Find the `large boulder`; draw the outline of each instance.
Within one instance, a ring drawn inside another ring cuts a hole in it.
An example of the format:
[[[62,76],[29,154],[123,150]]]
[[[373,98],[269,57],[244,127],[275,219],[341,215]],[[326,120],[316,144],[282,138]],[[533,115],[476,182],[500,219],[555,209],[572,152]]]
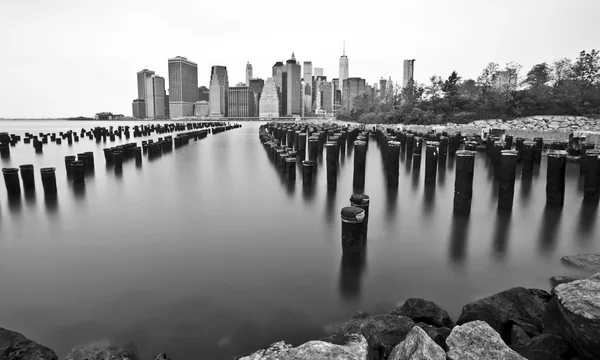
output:
[[[387,358],[395,346],[406,338],[406,336],[415,325],[414,321],[406,316],[402,315],[378,314],[380,315],[366,315],[362,314],[338,326],[334,332],[322,338],[321,340],[335,344],[340,344],[343,340],[345,335],[350,334],[361,334],[367,339],[369,347],[369,352],[368,359],[372,360]]]
[[[418,326],[414,326],[408,334],[405,340],[394,347],[394,348],[389,357],[389,360],[446,360],[446,352],[437,344]]]
[[[436,327],[428,324],[422,323],[416,323],[417,326],[421,327],[429,337],[445,351],[449,350],[448,349],[446,342],[447,337],[451,334],[451,328],[441,327]]]
[[[124,349],[113,345],[107,341],[101,341],[97,342],[94,342],[81,346],[75,348],[70,351],[65,360],[136,360],[137,356],[134,349]]]
[[[526,359],[506,345],[498,333],[484,321],[477,320],[454,327],[447,341],[449,349],[447,356],[447,360],[478,360],[482,359],[491,360],[522,360]]]
[[[392,315],[405,315],[412,319],[415,322],[421,322],[438,327],[445,327],[452,328],[454,325],[447,312],[433,302],[418,298],[409,298],[401,307],[393,310]]]
[[[543,331],[543,318],[547,304],[540,297],[533,294],[525,288],[521,287],[516,287],[468,304],[463,307],[462,312],[457,322],[458,325],[467,323],[476,320],[481,320],[486,322],[497,332],[498,332],[507,343],[510,341],[510,332],[513,324],[515,324],[521,327],[529,336],[533,336],[537,335]]]
[[[283,342],[275,343],[266,349],[258,351],[248,356],[242,358],[239,360],[317,360],[321,359],[342,360],[367,360],[368,346],[366,339],[361,335],[353,334],[345,337],[345,344],[341,345],[334,344],[322,341],[310,341],[295,348],[290,345]]]
[[[544,318],[546,332],[554,333],[563,337],[577,352],[580,359],[585,360],[600,359],[600,272],[588,278],[558,285],[555,289],[556,296],[548,305],[548,310]]]
[[[565,256],[562,259],[563,262],[569,265],[586,270],[592,271],[597,272],[595,271],[600,271],[600,254],[581,254],[577,255],[573,255]]]
[[[2,328],[0,328],[0,359],[13,360],[57,360],[57,356],[52,350],[29,339],[19,333]]]
[[[556,360],[564,358],[569,359],[573,356],[572,351],[563,338],[557,335],[548,333],[543,333],[529,340],[524,344],[516,344],[510,345],[510,348],[529,360]]]
[[[573,277],[567,276],[554,276],[549,279],[551,287],[551,294],[554,295],[555,293],[555,289],[558,285],[571,282],[579,279]]]

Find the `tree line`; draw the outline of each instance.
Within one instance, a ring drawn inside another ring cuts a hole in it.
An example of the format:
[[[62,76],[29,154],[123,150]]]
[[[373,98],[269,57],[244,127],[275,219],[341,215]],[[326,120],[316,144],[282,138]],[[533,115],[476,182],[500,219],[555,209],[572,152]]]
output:
[[[533,66],[525,76],[521,76],[522,66],[514,62],[507,63],[504,67],[492,62],[487,65],[476,80],[472,79],[463,80],[454,70],[446,80],[436,75],[431,76],[427,85],[411,81],[403,87],[389,81],[383,96],[375,99],[367,93],[354,99],[352,109],[341,109],[338,113],[338,119],[370,123],[439,124],[447,122],[464,123],[479,119],[501,118],[506,119],[536,115],[565,115],[595,117],[600,116],[600,54],[595,49],[590,52],[582,51],[576,59],[563,58],[550,63],[544,62]]]

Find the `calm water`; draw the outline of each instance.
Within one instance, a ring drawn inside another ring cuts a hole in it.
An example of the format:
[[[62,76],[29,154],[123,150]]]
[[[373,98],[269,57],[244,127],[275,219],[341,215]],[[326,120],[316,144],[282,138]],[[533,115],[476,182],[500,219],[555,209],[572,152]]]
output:
[[[321,161],[314,192],[305,192],[299,175],[294,186],[287,186],[271,163],[258,137],[258,123],[244,123],[242,128],[224,132],[190,144],[138,167],[133,160],[124,164],[121,176],[105,166],[102,148],[117,145],[83,139],[72,145],[45,144],[43,155],[36,155],[30,143],[11,147],[11,158],[0,160],[3,168],[32,162],[36,168],[37,196],[9,202],[3,183],[0,190],[0,326],[18,331],[55,350],[62,359],[74,345],[104,339],[135,344],[144,359],[163,351],[178,359],[225,359],[282,339],[297,343],[324,335],[324,326],[344,320],[357,310],[390,310],[394,304],[409,297],[422,297],[439,303],[455,320],[466,302],[515,286],[547,288],[549,276],[571,274],[575,271],[560,264],[562,255],[600,251],[596,209],[582,205],[582,185],[577,164],[568,164],[565,206],[561,212],[545,209],[545,157],[530,183],[522,183],[518,167],[513,212],[507,216],[498,216],[496,209],[497,193],[484,154],[477,154],[472,212],[468,220],[452,218],[454,166],[451,158],[439,173],[435,191],[424,191],[424,168],[418,175],[401,159],[399,188],[396,192],[387,190],[380,152],[374,139],[369,144],[365,193],[371,197],[367,256],[364,265],[342,260],[339,212],[352,194],[352,154],[346,152],[342,159],[336,193],[327,192],[325,166]],[[95,151],[95,175],[87,178],[84,191],[75,191],[66,178],[63,156],[85,151]],[[94,127],[99,122],[35,121],[0,121],[0,132],[50,132]],[[56,166],[58,199],[55,204],[44,201],[39,167]],[[127,124],[103,122],[102,126]]]

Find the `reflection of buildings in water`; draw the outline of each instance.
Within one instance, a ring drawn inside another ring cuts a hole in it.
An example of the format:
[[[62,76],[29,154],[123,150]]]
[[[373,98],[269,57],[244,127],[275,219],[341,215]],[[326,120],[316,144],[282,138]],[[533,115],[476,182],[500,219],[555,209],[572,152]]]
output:
[[[362,251],[356,252],[346,252],[342,255],[339,279],[339,290],[342,297],[346,300],[352,300],[360,297],[361,287],[361,283],[366,264],[366,246]]]
[[[449,258],[452,263],[458,264],[462,264],[465,259],[466,251],[466,246],[468,242],[469,230],[469,214],[462,214],[454,212],[452,216],[452,220],[450,234],[450,247]]]
[[[562,213],[562,207],[556,207],[545,205],[539,231],[539,247],[540,253],[547,254],[551,253],[555,249],[556,243],[556,239],[559,230]]]
[[[498,209],[496,219],[494,235],[493,249],[494,253],[498,259],[504,259],[506,255],[510,222],[511,220],[511,212],[508,210],[504,210]]]

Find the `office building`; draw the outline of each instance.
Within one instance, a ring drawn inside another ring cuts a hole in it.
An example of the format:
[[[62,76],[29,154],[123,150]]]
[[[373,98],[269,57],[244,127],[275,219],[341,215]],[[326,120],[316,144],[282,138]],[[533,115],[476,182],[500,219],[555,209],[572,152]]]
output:
[[[144,69],[138,72],[137,73],[137,79],[138,95],[137,99],[145,99],[146,97],[146,78],[151,76],[155,74],[155,72],[147,69]]]
[[[326,82],[326,77],[324,76],[314,76],[313,86],[312,109],[313,112],[317,112],[318,109],[322,106],[321,103],[320,84]]]
[[[209,102],[204,100],[200,100],[202,101],[197,101],[195,104],[194,115],[197,117],[207,117],[209,114]]]
[[[259,116],[262,118],[279,117],[279,93],[277,87],[273,78],[268,78],[266,82],[263,87],[259,103]]]
[[[145,100],[143,99],[134,99],[132,104],[133,116],[134,118],[145,119],[146,117]]]
[[[228,117],[254,117],[254,94],[252,90],[247,86],[243,86],[237,87],[228,88]]]
[[[292,53],[291,59],[286,61],[287,83],[287,96],[286,107],[287,111],[286,116],[302,116],[302,96],[301,73],[301,67],[296,61],[294,53]]]
[[[255,104],[254,110],[255,112],[255,116],[258,116],[260,112],[260,101],[261,95],[263,91],[264,85],[265,83],[263,79],[257,78],[255,78],[250,80],[250,87],[254,94]]]
[[[169,105],[169,96],[166,92],[165,94],[164,101],[165,115],[165,119],[169,119],[170,118]]]
[[[146,118],[155,119],[164,119],[165,117],[164,101],[165,95],[165,82],[164,78],[156,75],[152,75],[146,78],[146,90],[145,88],[146,96],[145,100],[146,110]]]
[[[311,113],[312,107],[312,90],[313,84],[312,65],[312,61],[304,61],[303,64],[303,78],[304,82],[303,89],[303,101],[302,116],[307,116]]]
[[[246,86],[250,86],[250,81],[253,77],[253,72],[252,65],[248,62],[246,66]]]
[[[316,68],[315,66],[314,71],[314,77],[321,76],[323,76],[324,72],[323,73],[323,68]]]
[[[344,108],[350,110],[353,108],[356,98],[365,94],[365,87],[366,83],[365,80],[357,77],[353,77],[344,80],[344,84],[342,88],[342,104]]]
[[[319,84],[319,98],[318,100],[319,104],[318,108],[326,113],[333,113],[334,109],[334,85],[332,82],[328,82],[324,81]]]
[[[381,99],[385,99],[386,97],[387,81],[383,78],[381,78],[379,82],[380,96]]]
[[[228,81],[227,68],[223,66],[216,65],[211,67],[211,81],[209,90],[210,94],[209,99],[210,113],[209,115],[213,117],[223,117],[228,116],[228,93],[229,85]]]
[[[408,82],[414,78],[414,65],[415,59],[411,59],[413,60],[404,60],[403,75],[403,80],[402,87],[406,86]]]
[[[343,54],[340,58],[339,63],[339,87],[340,91],[343,91],[344,80],[348,78],[349,76],[349,67],[348,58],[345,54],[345,44],[344,42]]]
[[[284,86],[284,83],[287,84],[287,72],[285,77],[286,78],[284,82],[284,63],[279,61],[274,64],[272,68],[272,75],[274,83],[277,89],[279,102],[279,116],[284,116],[285,112],[283,97],[287,95],[287,90]]]
[[[200,86],[198,89],[199,93],[199,96],[198,100],[201,101],[206,101],[208,102],[210,97],[210,93],[209,89],[205,86]]]
[[[171,117],[175,118],[187,116],[193,116],[195,102],[197,101],[199,96],[198,91],[198,79],[197,64],[188,60],[184,57],[178,56],[168,60],[169,76],[169,112]]]

